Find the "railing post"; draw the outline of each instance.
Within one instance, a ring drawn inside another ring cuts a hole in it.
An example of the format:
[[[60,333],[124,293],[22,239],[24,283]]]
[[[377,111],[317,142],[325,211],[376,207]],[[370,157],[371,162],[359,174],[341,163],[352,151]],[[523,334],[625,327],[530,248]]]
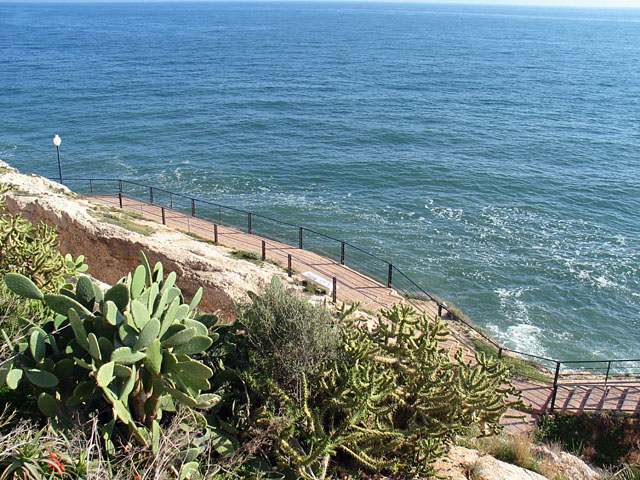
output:
[[[149,187],[150,203],[151,204],[153,204],[154,203],[153,188],[154,187]]]
[[[561,362],[556,361],[556,368],[554,378],[552,395],[550,407],[549,411],[551,412],[552,414],[555,407],[555,403],[558,389],[558,381],[559,373]]]
[[[606,387],[608,382],[609,372],[610,374],[611,361],[608,361],[608,365],[606,373],[604,386]]]
[[[333,281],[332,292],[332,297],[333,303],[336,303],[337,301],[337,278],[334,276],[332,280]]]
[[[93,182],[90,178],[89,182],[90,184],[90,193],[93,194],[94,192],[93,186]]]
[[[288,268],[287,266],[288,276],[291,277],[292,277],[292,258],[291,254],[288,254]]]
[[[122,210],[123,206],[123,197],[122,192],[120,192],[118,193],[119,201],[119,206]]]
[[[214,224],[214,242],[217,246],[218,244],[218,225],[216,224]]]
[[[173,194],[171,193],[169,194],[170,200],[170,208],[173,209]]]
[[[191,201],[192,211],[192,215],[194,218],[196,213],[195,206],[195,199],[192,198]]]
[[[262,249],[262,261],[265,261],[266,259],[266,244],[265,240],[262,240],[261,251]]]
[[[387,285],[389,288],[393,285],[392,284],[393,266],[390,262],[388,266],[388,272]]]
[[[123,192],[123,181],[121,180],[119,180],[119,192]]]
[[[438,304],[438,315],[441,319],[442,317],[442,311],[443,309],[442,304]]]
[[[248,216],[248,233],[251,234],[252,232],[252,215],[249,211]]]
[[[501,347],[499,347],[498,354],[498,359],[501,359],[503,354],[503,348]]]
[[[344,265],[345,263],[345,243],[343,240],[341,243],[341,252],[340,261],[341,265]]]
[[[303,247],[303,232],[304,228],[303,227],[299,227],[299,248],[302,249]]]
[[[166,224],[165,207],[161,207],[162,223],[163,225],[167,225]]]

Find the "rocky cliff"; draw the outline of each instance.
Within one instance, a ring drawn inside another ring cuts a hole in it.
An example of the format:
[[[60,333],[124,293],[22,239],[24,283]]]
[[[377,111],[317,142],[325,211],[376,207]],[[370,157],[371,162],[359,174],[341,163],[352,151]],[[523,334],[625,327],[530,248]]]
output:
[[[139,263],[139,251],[144,250],[151,262],[162,261],[166,272],[175,271],[179,279],[178,284],[188,298],[201,286],[205,289],[200,308],[208,312],[217,312],[226,320],[233,319],[233,301],[245,297],[247,290],[258,290],[275,274],[282,273],[281,269],[266,262],[259,266],[245,260],[232,258],[230,249],[197,241],[184,234],[155,223],[130,217],[118,222],[118,213],[105,211],[105,207],[94,204],[65,187],[41,177],[23,174],[0,161],[0,182],[10,189],[7,193],[7,207],[10,212],[19,213],[34,223],[43,222],[58,229],[61,252],[76,256],[85,255],[91,274],[105,283],[113,284],[125,273],[134,269]],[[126,228],[127,224],[135,224],[142,233]],[[124,224],[125,227],[107,222],[102,219]]]

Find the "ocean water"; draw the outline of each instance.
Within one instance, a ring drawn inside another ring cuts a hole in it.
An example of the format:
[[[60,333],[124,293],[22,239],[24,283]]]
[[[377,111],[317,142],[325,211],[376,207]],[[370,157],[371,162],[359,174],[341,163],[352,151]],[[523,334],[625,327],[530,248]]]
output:
[[[61,134],[64,175],[131,178],[298,223],[347,240],[392,261],[427,290],[451,301],[508,346],[557,358],[640,358],[640,11],[384,3],[234,3],[42,4],[0,3],[0,158],[25,171],[53,177],[58,175],[52,135]]]

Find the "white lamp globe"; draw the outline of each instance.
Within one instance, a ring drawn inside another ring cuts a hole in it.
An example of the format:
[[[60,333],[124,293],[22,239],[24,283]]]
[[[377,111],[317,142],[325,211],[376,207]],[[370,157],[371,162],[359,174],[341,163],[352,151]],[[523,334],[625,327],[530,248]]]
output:
[[[56,134],[53,139],[53,142],[56,147],[59,147],[61,144],[61,139],[58,134]]]

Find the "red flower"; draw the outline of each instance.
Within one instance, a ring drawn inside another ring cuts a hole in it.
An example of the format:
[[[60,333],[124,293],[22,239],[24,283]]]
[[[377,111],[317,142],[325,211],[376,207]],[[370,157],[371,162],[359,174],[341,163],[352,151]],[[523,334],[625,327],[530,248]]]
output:
[[[61,473],[65,472],[65,468],[63,464],[54,453],[49,453],[48,457],[53,463],[48,465],[49,469],[58,474],[63,474]]]

